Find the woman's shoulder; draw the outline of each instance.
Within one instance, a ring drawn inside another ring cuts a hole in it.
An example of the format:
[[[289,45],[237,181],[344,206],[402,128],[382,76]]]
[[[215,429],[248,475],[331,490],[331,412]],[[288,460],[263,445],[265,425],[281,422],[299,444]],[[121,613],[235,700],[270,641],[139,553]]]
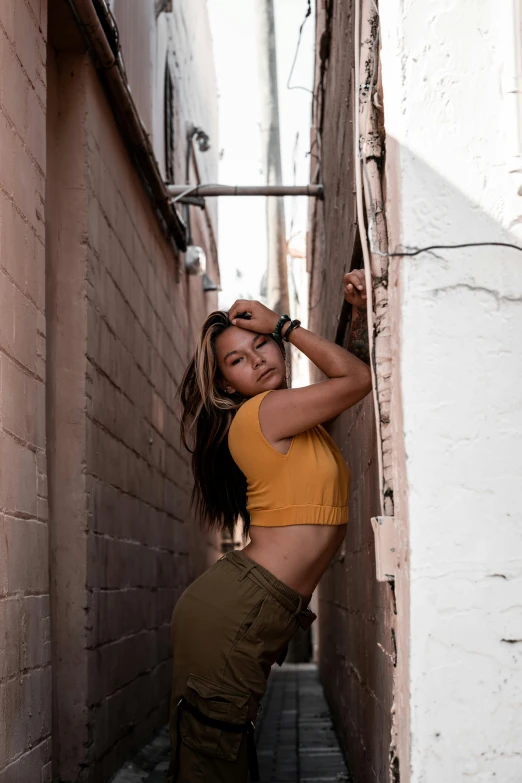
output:
[[[265,391],[246,400],[239,408],[235,416],[232,424],[236,423],[245,422],[251,419],[258,421],[259,409],[261,403],[269,391]]]
[[[259,428],[259,408],[263,400],[270,391],[265,391],[246,400],[237,411],[229,429],[229,439],[246,431]]]

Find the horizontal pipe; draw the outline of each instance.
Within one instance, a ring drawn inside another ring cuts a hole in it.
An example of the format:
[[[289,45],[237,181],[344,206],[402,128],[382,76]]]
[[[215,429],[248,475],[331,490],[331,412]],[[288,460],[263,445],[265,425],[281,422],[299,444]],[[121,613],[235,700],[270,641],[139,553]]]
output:
[[[316,197],[322,199],[324,195],[323,185],[309,185],[300,186],[239,186],[217,185],[201,185],[191,188],[186,185],[170,185],[166,187],[172,197],[177,199],[184,194],[194,197],[201,196],[207,197],[224,196],[303,196]]]

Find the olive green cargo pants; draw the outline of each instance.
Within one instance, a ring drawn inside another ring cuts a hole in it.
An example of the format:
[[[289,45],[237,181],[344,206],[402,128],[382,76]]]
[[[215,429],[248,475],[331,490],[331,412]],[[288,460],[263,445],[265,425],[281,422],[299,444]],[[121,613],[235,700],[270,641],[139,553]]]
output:
[[[226,554],[187,588],[178,601],[172,617],[173,683],[170,720],[171,759],[167,779],[168,783],[246,783],[248,779],[257,781],[255,744],[253,734],[260,700],[264,694],[271,666],[276,662],[282,665],[288,644],[298,627],[308,628],[317,616],[307,608],[310,598],[299,594],[238,550]]]

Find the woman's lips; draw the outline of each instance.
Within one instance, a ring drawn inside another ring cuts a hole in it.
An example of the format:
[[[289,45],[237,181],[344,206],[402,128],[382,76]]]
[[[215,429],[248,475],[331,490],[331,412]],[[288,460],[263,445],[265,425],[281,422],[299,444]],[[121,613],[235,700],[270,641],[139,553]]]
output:
[[[263,379],[269,374],[274,371],[274,368],[269,368],[263,372],[259,377],[258,379],[259,381]]]

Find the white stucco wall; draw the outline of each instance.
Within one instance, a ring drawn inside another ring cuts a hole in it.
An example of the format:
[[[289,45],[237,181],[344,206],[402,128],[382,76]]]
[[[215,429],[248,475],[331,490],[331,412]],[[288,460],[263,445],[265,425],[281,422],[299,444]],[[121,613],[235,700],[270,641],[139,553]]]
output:
[[[491,247],[426,253],[414,258],[392,261],[392,273],[400,282],[400,357],[394,382],[401,388],[406,474],[400,477],[406,501],[399,524],[409,525],[409,618],[410,648],[409,673],[401,687],[409,696],[411,723],[410,759],[401,758],[401,782],[434,783],[463,781],[521,783],[522,773],[522,252]],[[522,245],[522,178],[519,77],[521,27],[517,16],[519,3],[490,0],[388,0],[381,2],[382,56],[387,143],[388,219],[391,249],[477,241],[514,241]]]

